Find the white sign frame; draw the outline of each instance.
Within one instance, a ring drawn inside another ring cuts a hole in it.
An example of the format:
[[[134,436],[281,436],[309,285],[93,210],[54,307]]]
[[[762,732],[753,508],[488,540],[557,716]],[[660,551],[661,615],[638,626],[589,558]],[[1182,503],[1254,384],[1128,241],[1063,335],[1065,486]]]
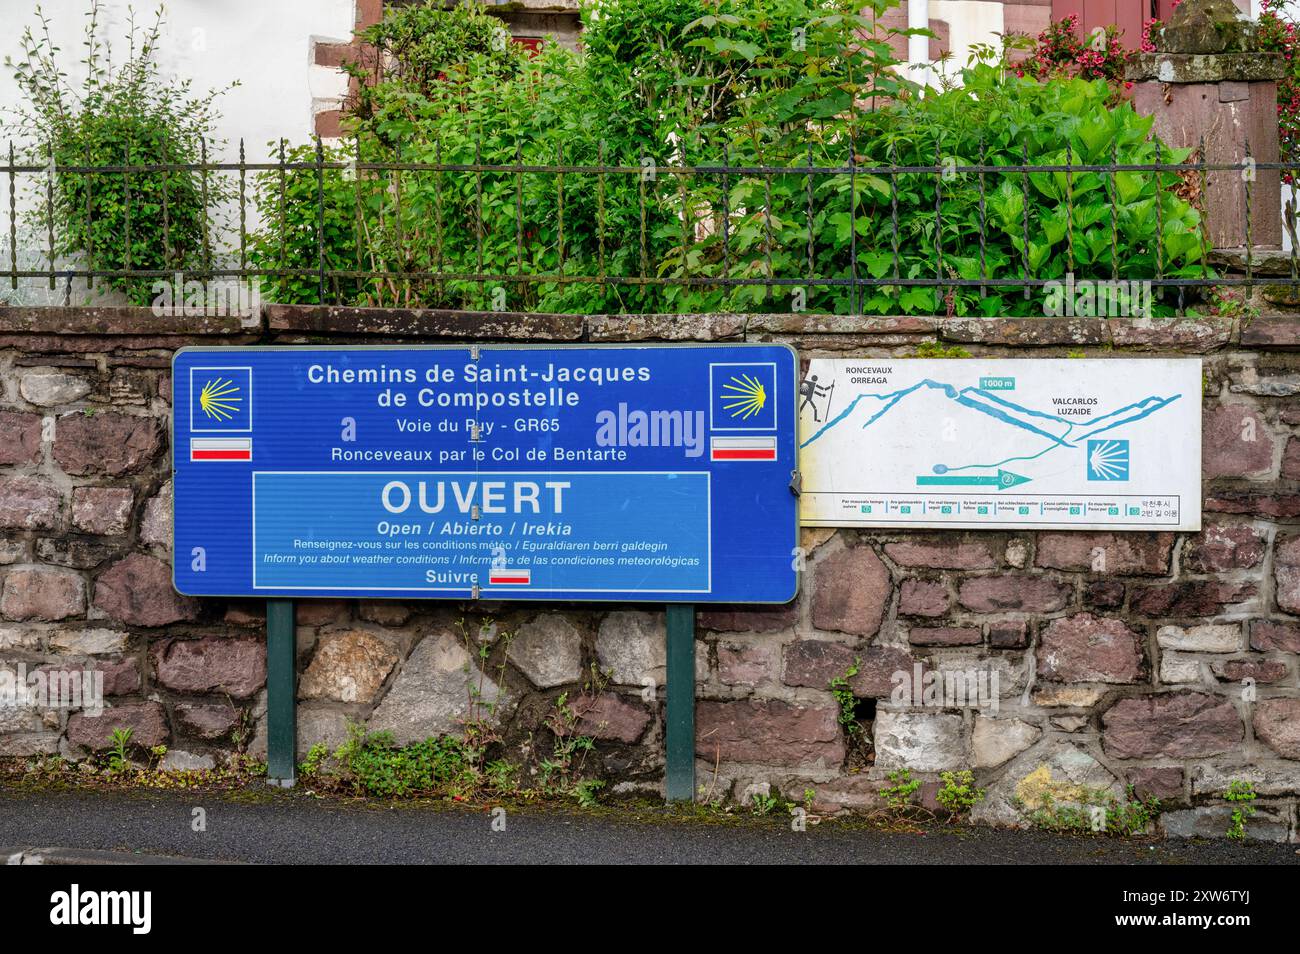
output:
[[[799,407],[800,523],[805,526],[1027,530],[1193,531],[1201,529],[1201,441],[1202,365],[1201,358],[1007,359],[814,358],[801,378]]]

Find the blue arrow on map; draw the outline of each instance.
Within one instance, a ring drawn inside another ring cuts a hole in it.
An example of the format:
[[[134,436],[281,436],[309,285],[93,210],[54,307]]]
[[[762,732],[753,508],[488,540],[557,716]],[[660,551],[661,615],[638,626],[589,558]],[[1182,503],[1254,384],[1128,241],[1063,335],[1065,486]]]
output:
[[[999,469],[996,475],[979,476],[975,475],[919,475],[916,479],[918,486],[994,486],[1004,489],[1030,482],[1030,478],[1005,470]]]

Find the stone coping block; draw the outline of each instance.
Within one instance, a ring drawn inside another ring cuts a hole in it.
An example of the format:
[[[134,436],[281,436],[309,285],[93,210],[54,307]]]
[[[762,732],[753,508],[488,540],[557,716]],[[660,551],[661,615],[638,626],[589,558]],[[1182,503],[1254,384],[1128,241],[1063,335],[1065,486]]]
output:
[[[264,312],[270,332],[298,332],[312,334],[441,338],[474,340],[491,339],[520,339],[546,341],[577,341],[583,336],[585,320],[583,315],[466,311],[412,308],[384,308],[308,305],[273,305],[264,306]]]
[[[1125,66],[1125,79],[1129,81],[1152,81],[1183,84],[1231,82],[1276,82],[1282,78],[1286,66],[1282,54],[1261,52],[1209,54],[1157,52],[1135,54]]]
[[[584,315],[503,313],[425,309],[362,308],[307,305],[264,305],[264,326],[242,327],[237,317],[156,317],[149,308],[61,306],[0,307],[0,346],[21,349],[21,364],[61,364],[73,359],[45,359],[34,355],[134,351],[168,351],[207,340],[224,345],[271,343],[347,344],[379,336],[394,344],[444,340],[448,342],[626,343],[789,340],[803,350],[909,346],[930,340],[995,348],[1093,348],[1202,354],[1235,344],[1250,348],[1291,350],[1300,345],[1300,310],[1266,302],[1260,316],[1241,319],[1213,315],[1144,319],[1095,317],[865,316],[816,313],[618,314]],[[1251,257],[1257,274],[1290,273],[1291,255],[1257,248]],[[1215,252],[1218,261],[1232,268],[1240,262],[1240,249]]]
[[[1255,246],[1249,249],[1250,270],[1253,277],[1291,277],[1293,265],[1300,275],[1300,251],[1294,253],[1277,248]],[[1244,275],[1247,270],[1247,248],[1243,246],[1212,249],[1207,256],[1208,265],[1217,271],[1225,271]]]
[[[195,315],[159,315],[147,306],[0,306],[0,334],[75,335],[98,336],[152,336],[173,335],[196,336],[241,334],[250,331],[239,316]]]

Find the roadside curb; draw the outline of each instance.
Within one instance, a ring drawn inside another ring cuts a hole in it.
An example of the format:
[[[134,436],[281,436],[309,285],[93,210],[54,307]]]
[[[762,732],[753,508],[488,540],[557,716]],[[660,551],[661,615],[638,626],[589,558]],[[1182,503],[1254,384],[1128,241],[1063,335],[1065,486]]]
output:
[[[79,849],[60,847],[0,847],[0,860],[6,865],[67,865],[90,866],[143,865],[220,865],[241,863],[176,856],[145,854],[126,851]]]

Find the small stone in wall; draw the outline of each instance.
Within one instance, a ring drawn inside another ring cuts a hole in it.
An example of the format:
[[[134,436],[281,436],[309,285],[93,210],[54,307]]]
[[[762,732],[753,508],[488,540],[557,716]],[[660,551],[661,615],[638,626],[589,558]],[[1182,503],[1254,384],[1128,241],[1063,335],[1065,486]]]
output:
[[[70,655],[91,655],[119,653],[125,650],[129,636],[123,631],[104,628],[64,629],[52,634],[49,639],[51,650]]]
[[[91,662],[88,668],[102,672],[104,680],[104,693],[109,696],[131,695],[139,692],[142,684],[139,662],[131,656],[118,659],[97,659]]]
[[[1202,682],[1201,661],[1196,656],[1172,651],[1165,651],[1161,653],[1159,674],[1160,682],[1168,685],[1191,684]]]
[[[1132,683],[1141,677],[1143,657],[1139,635],[1121,620],[1094,616],[1090,613],[1080,613],[1070,617],[1052,620],[1043,631],[1038,656],[1038,674],[1042,679],[1060,682]]]
[[[1282,477],[1293,480],[1300,480],[1300,437],[1291,437],[1286,446],[1282,463]]]
[[[155,627],[197,617],[198,603],[194,599],[178,594],[172,585],[170,568],[155,557],[133,552],[104,571],[96,579],[93,604],[110,618],[132,625]]]
[[[990,768],[1003,764],[1029,747],[1041,737],[1042,729],[1015,718],[1002,719],[979,715],[975,721],[972,738],[973,765],[977,768]]]
[[[1211,804],[1183,810],[1161,813],[1160,825],[1167,837],[1198,838],[1222,838],[1231,825],[1234,806]],[[1289,835],[1289,820],[1285,815],[1270,807],[1259,806],[1245,826],[1245,838],[1255,841],[1285,842]]]
[[[156,418],[102,411],[94,414],[78,412],[61,417],[57,421],[53,452],[54,458],[66,473],[78,476],[93,474],[118,476],[138,471],[155,457],[161,448],[161,431]]]
[[[86,396],[91,390],[91,383],[83,377],[47,368],[36,368],[25,373],[20,380],[19,389],[22,398],[32,404],[44,407],[53,407],[75,402]]]
[[[73,571],[42,566],[11,569],[5,577],[0,602],[0,614],[9,620],[58,621],[84,613],[86,602],[86,585],[84,579]]]
[[[1263,476],[1272,469],[1274,440],[1267,424],[1255,408],[1246,405],[1232,404],[1210,408],[1203,412],[1202,425],[1202,471],[1206,478]]]
[[[1013,759],[994,783],[988,786],[985,799],[974,807],[971,817],[976,821],[1005,825],[1028,826],[1034,812],[1050,812],[1059,807],[1078,807],[1104,796],[1122,797],[1123,791],[1117,778],[1080,745],[1067,742],[1058,742],[1043,750],[1035,747]]]
[[[1201,532],[1192,536],[1183,550],[1182,563],[1184,569],[1193,573],[1217,573],[1237,569],[1248,569],[1259,565],[1265,555],[1267,547],[1266,534],[1249,525],[1214,523],[1205,526]]]
[[[0,757],[13,758],[24,758],[41,755],[51,755],[58,754],[60,750],[60,739],[58,734],[51,732],[37,734],[0,735]]]
[[[1046,532],[1039,535],[1036,562],[1039,567],[1069,571],[1093,572],[1114,575],[1163,575],[1168,573],[1174,540],[1173,533],[1064,533]]]
[[[169,479],[154,497],[147,502],[140,527],[140,539],[145,544],[167,548],[171,548],[172,538],[173,483]]]
[[[1216,616],[1223,612],[1226,606],[1252,599],[1257,593],[1257,587],[1251,583],[1210,580],[1187,580],[1177,583],[1135,587],[1129,606],[1139,615],[1156,618],[1169,617],[1191,618]]]
[[[932,772],[962,768],[966,763],[962,716],[953,714],[884,711],[877,711],[873,729],[877,768],[890,770],[904,768],[920,772]]]
[[[806,639],[790,643],[785,647],[783,681],[786,685],[826,690],[833,679],[845,677],[851,668],[858,670],[848,681],[851,692],[858,698],[889,698],[900,683],[900,675],[911,681],[915,676],[915,667],[921,664],[923,677],[928,668],[905,650],[894,647],[869,646],[861,649],[828,640]]]
[[[900,590],[899,614],[926,617],[938,617],[946,614],[950,606],[950,598],[946,587],[942,582],[914,579],[903,580]]]
[[[1103,715],[1103,744],[1107,755],[1118,758],[1168,757],[1173,758],[1201,758],[1228,751],[1239,745],[1244,737],[1244,726],[1235,706],[1228,699],[1197,692],[1177,692],[1121,699]]]
[[[228,704],[223,703],[209,704],[195,704],[183,703],[176,706],[173,711],[178,730],[187,735],[206,741],[214,741],[227,738],[239,722],[240,710]]]
[[[1111,580],[1099,580],[1090,582],[1085,585],[1083,596],[1083,602],[1086,607],[1094,609],[1114,609],[1122,606],[1125,598],[1126,588],[1122,582]]]
[[[1274,570],[1276,597],[1279,608],[1288,613],[1300,615],[1300,535],[1278,540],[1274,556]]]
[[[125,542],[122,538],[96,539],[75,536],[66,538],[54,537],[42,537],[38,539],[35,547],[37,559],[41,562],[74,569],[92,570],[110,560],[122,555]]]
[[[1278,660],[1232,659],[1234,660],[1214,660],[1211,669],[1218,678],[1231,682],[1241,682],[1246,679],[1251,679],[1258,683],[1274,683],[1285,679],[1290,671],[1288,663]]]
[[[57,524],[61,496],[55,486],[44,478],[28,476],[0,476],[0,527],[7,529],[51,529]]]
[[[296,607],[296,621],[299,626],[320,626],[342,621],[347,619],[350,614],[349,602],[342,600],[330,600],[312,599],[299,601]]]
[[[6,411],[0,411],[0,466],[7,466],[37,463],[40,459],[41,443],[42,419],[40,415]]]
[[[861,636],[872,636],[879,630],[892,590],[889,571],[871,548],[863,546],[845,549],[821,558],[815,565],[813,577],[812,622],[817,629],[843,632]]]
[[[1050,719],[1051,724],[1062,731],[1071,733],[1078,732],[1087,727],[1088,723],[1087,717],[1079,715],[1068,715],[1066,716],[1055,716]]]
[[[976,627],[914,627],[908,631],[908,642],[913,646],[939,647],[954,646],[979,645],[982,641],[981,630]]]
[[[602,670],[609,670],[612,682],[619,685],[642,685],[642,680],[647,678],[662,684],[666,670],[666,625],[664,614],[632,611],[621,611],[608,614],[600,623],[595,646],[599,664]]]
[[[372,731],[390,731],[400,745],[444,734],[461,736],[465,719],[480,718],[495,721],[494,707],[506,702],[496,683],[479,670],[473,658],[455,634],[445,632],[425,636],[404,663],[393,685],[372,715],[369,726]]]
[[[627,744],[634,744],[640,739],[651,720],[651,713],[642,705],[629,702],[613,692],[604,692],[596,696],[580,696],[572,702],[572,710],[579,718],[577,733],[606,741],[617,741]]]
[[[323,745],[332,753],[348,739],[348,719],[345,713],[332,709],[309,706],[299,706],[297,717],[297,746],[300,759],[314,746]]]
[[[179,749],[169,749],[157,767],[162,771],[209,771],[215,767],[215,760],[213,756],[208,754],[198,754]]]
[[[989,644],[992,648],[1009,649],[1024,648],[1028,646],[1030,633],[1028,623],[1024,621],[989,624],[988,632]]]
[[[748,699],[736,701],[701,700],[697,706],[696,754],[711,763],[716,761],[790,766],[836,768],[843,762],[845,750],[838,722],[838,710],[832,706],[799,705],[777,700]]]
[[[1134,769],[1128,772],[1128,783],[1133,786],[1135,796],[1140,799],[1155,798],[1167,803],[1182,800],[1184,792],[1184,770],[1180,767],[1171,766]]]
[[[390,600],[363,600],[358,603],[358,616],[361,620],[371,622],[379,625],[396,627],[405,625],[411,617],[412,613],[410,606],[401,602]]]
[[[18,627],[0,627],[0,650],[39,650],[42,645],[42,632],[28,626]]]
[[[581,633],[566,617],[557,613],[546,613],[523,623],[509,645],[508,654],[510,661],[538,688],[546,689],[578,681],[582,676]]]
[[[379,690],[399,659],[388,643],[373,633],[358,629],[322,634],[311,662],[299,683],[298,697],[304,700],[325,699],[349,703],[371,703],[376,700]]]
[[[884,549],[887,556],[901,566],[941,569],[988,569],[996,566],[997,562],[987,544],[980,542],[960,542],[952,538],[926,536],[893,543],[885,544]]]
[[[1256,736],[1283,758],[1300,760],[1300,698],[1274,698],[1260,701],[1256,705],[1253,723]]]
[[[248,698],[264,685],[266,677],[266,655],[264,642],[260,640],[219,636],[206,636],[196,639],[169,638],[155,643],[149,651],[157,682],[164,687],[177,692],[198,694],[216,691],[238,698]]]
[[[798,620],[798,601],[786,605],[773,607],[755,606],[748,607],[717,605],[706,608],[701,607],[697,617],[698,629],[720,632],[744,633],[760,633],[780,631],[794,626]]]
[[[1242,649],[1242,637],[1240,624],[1206,624],[1188,627],[1170,626],[1161,626],[1157,632],[1157,641],[1162,648],[1192,652],[1221,653],[1237,652]]]
[[[135,493],[129,488],[107,487],[78,487],[73,489],[72,502],[72,518],[74,527],[85,532],[98,535],[114,535],[124,533],[127,528]]]
[[[1069,604],[1072,590],[1068,585],[1044,578],[1007,575],[969,578],[961,584],[958,597],[960,603],[972,612],[983,613],[998,613],[1012,611],[1047,613],[1059,611]]]
[[[44,665],[37,670],[48,677],[64,680],[64,685],[76,688],[83,692],[91,690],[91,683],[86,681],[87,674],[102,673],[102,692],[106,696],[130,695],[139,692],[141,681],[138,666],[134,659],[127,658],[116,660],[69,661],[65,663]]]
[[[723,684],[737,686],[755,687],[771,678],[773,671],[773,663],[776,648],[764,645],[730,645],[718,644],[719,678]]]
[[[250,602],[241,602],[228,604],[223,619],[225,623],[233,626],[248,627],[265,626],[265,604],[256,601]]]
[[[1031,697],[1034,705],[1043,707],[1080,708],[1089,708],[1097,703],[1106,692],[1105,688],[1094,686],[1077,686],[1042,684],[1035,687]]]
[[[131,744],[148,748],[165,743],[170,735],[163,706],[157,702],[127,703],[107,708],[97,717],[91,717],[83,713],[74,713],[68,720],[66,735],[69,744],[93,750],[103,750],[110,745],[113,731],[120,728],[132,730]]]
[[[1268,620],[1253,620],[1250,624],[1250,647],[1255,650],[1264,652],[1273,651],[1300,653],[1300,623],[1284,622]]]

